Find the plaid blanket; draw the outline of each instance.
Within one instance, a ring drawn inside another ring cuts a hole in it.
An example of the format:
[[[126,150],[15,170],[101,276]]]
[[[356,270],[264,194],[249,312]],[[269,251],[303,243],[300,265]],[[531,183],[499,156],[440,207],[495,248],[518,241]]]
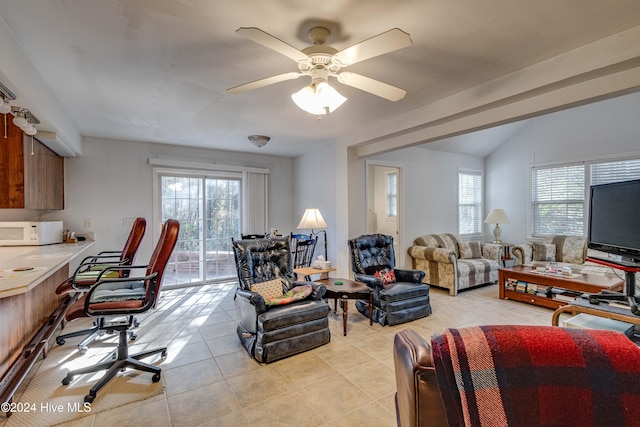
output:
[[[640,426],[640,349],[625,336],[617,332],[538,326],[509,326],[502,325],[449,329],[432,339],[433,360],[440,390],[450,426],[592,426]]]

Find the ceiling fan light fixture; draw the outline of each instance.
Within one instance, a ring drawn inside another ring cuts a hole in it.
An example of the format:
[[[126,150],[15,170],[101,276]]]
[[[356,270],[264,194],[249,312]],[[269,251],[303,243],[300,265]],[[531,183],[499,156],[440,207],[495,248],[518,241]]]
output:
[[[303,88],[299,91],[291,95],[293,101],[299,108],[313,115],[322,115],[327,114],[327,109],[330,114],[341,106],[347,99],[339,93],[324,80],[319,82],[315,82]]]

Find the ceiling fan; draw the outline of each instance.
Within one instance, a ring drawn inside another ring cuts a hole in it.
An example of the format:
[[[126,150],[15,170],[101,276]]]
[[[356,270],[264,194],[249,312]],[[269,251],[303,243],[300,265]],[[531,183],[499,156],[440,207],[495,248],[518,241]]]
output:
[[[311,76],[311,84],[300,91],[292,95],[294,102],[301,108],[309,113],[319,115],[331,112],[340,106],[346,99],[328,84],[328,77],[336,77],[339,82],[373,94],[391,101],[398,101],[406,95],[405,90],[362,75],[346,71],[339,72],[343,68],[361,61],[410,46],[412,42],[409,34],[397,28],[387,31],[341,51],[324,44],[330,35],[330,30],[322,26],[317,26],[310,29],[308,33],[313,45],[301,50],[299,50],[258,28],[252,27],[242,27],[235,31],[239,34],[296,61],[299,71],[286,73],[254,81],[227,89],[229,94],[237,94],[288,80],[296,79],[302,76]]]

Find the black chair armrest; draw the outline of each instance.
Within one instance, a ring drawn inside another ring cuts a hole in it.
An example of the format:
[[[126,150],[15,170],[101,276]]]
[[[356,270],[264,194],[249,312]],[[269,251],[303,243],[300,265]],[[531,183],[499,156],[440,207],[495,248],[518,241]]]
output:
[[[396,269],[394,269],[394,273],[396,278],[396,281],[401,282],[418,283],[422,283],[425,276],[425,272],[420,270]]]
[[[354,276],[354,280],[360,282],[364,283],[368,286],[375,289],[376,288],[383,288],[383,284],[381,279],[372,275],[367,275],[359,273],[355,273]]]
[[[312,294],[310,296],[312,300],[321,300],[324,296],[326,292],[326,287],[324,284],[320,283],[305,281],[297,281],[293,283],[292,287],[304,285],[311,285],[313,290]]]
[[[267,308],[263,297],[258,293],[242,289],[238,289],[236,295],[237,298],[240,303],[248,303],[255,307],[256,314],[260,314],[266,312]]]
[[[109,278],[98,280],[94,286],[90,288],[86,296],[84,308],[86,313],[92,316],[117,315],[128,315],[138,313],[144,313],[153,307],[155,303],[157,295],[155,293],[156,286],[153,286],[158,274],[157,272],[150,275],[138,277],[116,278]],[[142,281],[146,283],[146,292],[143,305],[139,308],[131,308],[125,304],[120,308],[109,308],[93,309],[90,305],[105,302],[121,302],[126,303],[126,301],[119,300],[107,301],[93,301],[93,296],[100,288],[113,283],[140,282]]]

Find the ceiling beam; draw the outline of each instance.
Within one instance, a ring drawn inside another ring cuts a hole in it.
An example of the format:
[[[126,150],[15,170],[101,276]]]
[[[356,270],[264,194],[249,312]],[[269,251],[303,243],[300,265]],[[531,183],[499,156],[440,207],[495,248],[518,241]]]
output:
[[[494,126],[615,96],[640,90],[640,25],[633,28],[570,51],[534,65],[413,110],[346,137],[347,146],[356,147],[358,157],[365,157]]]

